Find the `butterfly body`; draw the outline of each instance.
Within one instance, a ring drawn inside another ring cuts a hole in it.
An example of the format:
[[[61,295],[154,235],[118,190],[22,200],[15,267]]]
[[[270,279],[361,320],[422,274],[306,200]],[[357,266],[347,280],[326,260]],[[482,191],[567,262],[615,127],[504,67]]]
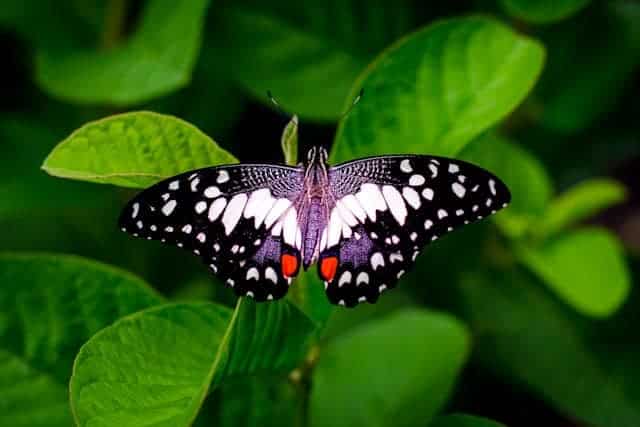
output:
[[[329,166],[326,150],[312,147],[304,163],[295,167],[271,165],[229,165],[191,171],[163,181],[142,192],[125,207],[120,219],[121,228],[137,237],[159,240],[190,250],[239,295],[245,295],[260,301],[278,299],[285,295],[292,280],[300,272],[316,262],[330,302],[353,307],[361,302],[375,302],[381,293],[393,287],[414,261],[424,246],[460,226],[483,218],[506,205],[510,199],[509,191],[497,177],[479,167],[454,159],[430,156],[406,155],[380,156]]]

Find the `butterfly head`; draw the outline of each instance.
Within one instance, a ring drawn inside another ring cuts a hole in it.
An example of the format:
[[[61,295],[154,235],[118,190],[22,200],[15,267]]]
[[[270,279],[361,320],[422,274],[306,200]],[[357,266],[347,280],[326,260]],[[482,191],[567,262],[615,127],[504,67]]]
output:
[[[325,148],[318,146],[314,146],[308,151],[306,164],[307,166],[314,165],[327,165],[328,154]]]

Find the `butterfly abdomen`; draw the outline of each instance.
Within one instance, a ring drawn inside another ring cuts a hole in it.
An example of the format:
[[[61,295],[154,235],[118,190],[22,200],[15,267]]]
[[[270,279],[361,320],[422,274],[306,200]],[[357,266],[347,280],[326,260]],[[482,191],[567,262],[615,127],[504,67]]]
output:
[[[325,225],[322,219],[324,216],[322,201],[320,197],[314,197],[310,199],[308,213],[303,219],[304,224],[303,231],[304,240],[303,255],[303,265],[305,269],[314,262],[321,230]]]

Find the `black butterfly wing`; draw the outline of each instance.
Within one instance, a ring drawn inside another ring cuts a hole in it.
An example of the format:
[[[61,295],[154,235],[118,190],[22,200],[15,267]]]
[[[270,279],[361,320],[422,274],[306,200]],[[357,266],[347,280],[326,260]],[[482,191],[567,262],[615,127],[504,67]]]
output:
[[[281,298],[286,294],[291,278],[283,274],[282,261],[283,253],[295,257],[296,265],[300,263],[300,231],[296,219],[297,214],[295,203],[302,191],[303,171],[298,168],[268,165],[231,165],[194,170],[165,180],[143,191],[130,201],[121,214],[119,224],[122,230],[136,237],[160,241],[178,246],[195,254],[238,295],[247,295],[260,301]]]
[[[350,306],[366,301],[374,303],[382,292],[395,286],[400,277],[410,268],[424,246],[458,227],[481,219],[506,206],[510,200],[510,194],[503,182],[486,170],[466,162],[442,157],[405,155],[407,156],[386,156],[359,160],[342,164],[330,169],[329,176],[331,191],[335,199],[326,230],[326,238],[321,242],[319,259],[320,267],[326,258],[338,257],[337,269],[332,279],[325,282],[328,297],[332,303]]]

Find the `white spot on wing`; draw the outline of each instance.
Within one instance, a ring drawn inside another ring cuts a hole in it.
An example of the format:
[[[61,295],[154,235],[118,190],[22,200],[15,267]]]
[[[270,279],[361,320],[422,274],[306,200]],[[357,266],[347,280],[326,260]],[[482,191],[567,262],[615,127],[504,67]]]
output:
[[[357,199],[366,212],[371,221],[375,223],[376,217],[376,210],[385,211],[387,207],[384,198],[377,185],[370,183],[366,183],[361,186],[361,190],[356,195]]]
[[[169,200],[162,208],[161,210],[164,215],[167,216],[171,215],[177,205],[177,204],[176,200]]]
[[[289,200],[285,198],[281,198],[276,201],[274,205],[266,217],[265,221],[265,225],[268,229],[276,220],[278,220],[291,204]]]
[[[217,183],[220,184],[227,182],[229,179],[229,173],[225,170],[221,170],[218,172],[218,176],[216,180]]]
[[[457,182],[454,182],[452,185],[452,189],[456,196],[460,198],[462,198],[465,196],[466,190],[464,186]]]
[[[383,255],[381,252],[377,252],[372,255],[370,260],[371,262],[372,269],[375,271],[378,267],[386,265],[385,264]]]
[[[442,219],[448,216],[448,215],[447,211],[443,209],[439,209],[437,213],[438,218],[441,219]]]
[[[137,202],[132,205],[132,218],[136,218],[139,212],[139,202],[138,204]]]
[[[437,166],[433,164],[429,164],[429,168],[431,172],[432,173],[431,178],[436,178],[438,174],[438,168]]]
[[[328,233],[327,227],[326,226],[323,230],[321,237],[320,244],[320,251],[322,251],[326,248]]]
[[[278,279],[276,272],[272,267],[267,267],[265,270],[265,278],[271,281],[275,284],[277,283]]]
[[[339,280],[338,285],[340,287],[344,285],[346,283],[350,283],[352,278],[352,275],[350,271],[344,271]]]
[[[247,271],[246,280],[250,280],[252,279],[259,280],[259,276],[260,276],[258,269],[254,267],[252,267]]]
[[[397,261],[398,261],[402,262],[404,259],[401,253],[399,252],[395,252],[397,253],[391,253],[389,257],[390,262],[393,263]]]
[[[175,181],[170,182],[168,186],[169,190],[178,190],[180,185],[179,181],[175,180]]]
[[[217,197],[221,195],[221,193],[218,187],[214,186],[209,186],[211,187],[206,188],[204,192],[204,196],[208,198],[213,198]]]
[[[343,220],[351,227],[358,225],[358,220],[349,209],[345,205],[341,200],[337,200],[335,209],[338,209],[340,215]]]
[[[449,163],[448,171],[451,173],[455,173],[459,172],[459,166],[455,164],[451,163],[450,165]]]
[[[409,187],[404,187],[402,191],[402,194],[404,198],[407,202],[412,208],[418,210],[421,205],[420,197],[416,191]]]
[[[198,201],[200,202],[196,203],[195,208],[196,213],[199,214],[203,213],[207,208],[207,203],[203,201]]]
[[[209,209],[208,215],[208,219],[212,222],[216,220],[220,215],[224,209],[227,203],[226,199],[224,198],[219,198],[212,203]]]
[[[424,184],[425,183],[425,179],[424,176],[417,174],[413,175],[412,175],[409,180],[409,185],[412,186],[419,186]]]
[[[328,248],[338,244],[342,232],[343,224],[342,220],[339,214],[337,209],[334,209],[331,214],[329,221],[328,228],[327,242]]]
[[[225,234],[230,235],[240,219],[243,210],[248,198],[246,194],[237,194],[230,200],[228,205],[222,217],[222,222],[225,228]]]
[[[434,195],[434,191],[430,188],[424,188],[424,189],[422,192],[422,196],[426,199],[430,201],[433,200]]]
[[[296,209],[292,207],[288,211],[283,221],[283,238],[286,243],[292,246],[296,245],[295,244],[296,234],[298,228],[297,225],[297,214]]]
[[[269,194],[264,200],[262,204],[261,203],[261,208],[256,211],[254,220],[254,226],[256,229],[260,227],[266,217],[276,203],[276,199]]]
[[[404,173],[409,173],[413,171],[413,169],[412,167],[409,159],[405,159],[401,161],[400,166],[401,171],[406,172]]]
[[[428,219],[424,222],[424,226],[425,230],[429,230],[433,225],[433,222],[430,220]]]
[[[270,194],[270,190],[267,188],[263,188],[252,192],[246,205],[244,211],[244,218],[257,217],[263,211],[262,219],[266,216],[265,207],[271,198]]]
[[[398,190],[394,186],[386,185],[382,187],[382,192],[389,208],[389,209],[393,216],[399,224],[399,225],[403,226],[405,223],[407,215],[407,209],[402,196]]]
[[[364,284],[368,284],[369,282],[369,275],[365,272],[364,271],[359,273],[356,279],[356,285]]]
[[[489,182],[489,187],[492,194],[492,195],[496,195],[495,181],[492,179],[490,179]]]
[[[197,187],[200,181],[199,178],[197,178],[192,181],[191,181],[190,185],[192,193],[197,191]]]
[[[353,195],[348,195],[343,197],[340,201],[345,207],[349,209],[352,214],[362,223],[366,220],[367,215],[357,198]]]

